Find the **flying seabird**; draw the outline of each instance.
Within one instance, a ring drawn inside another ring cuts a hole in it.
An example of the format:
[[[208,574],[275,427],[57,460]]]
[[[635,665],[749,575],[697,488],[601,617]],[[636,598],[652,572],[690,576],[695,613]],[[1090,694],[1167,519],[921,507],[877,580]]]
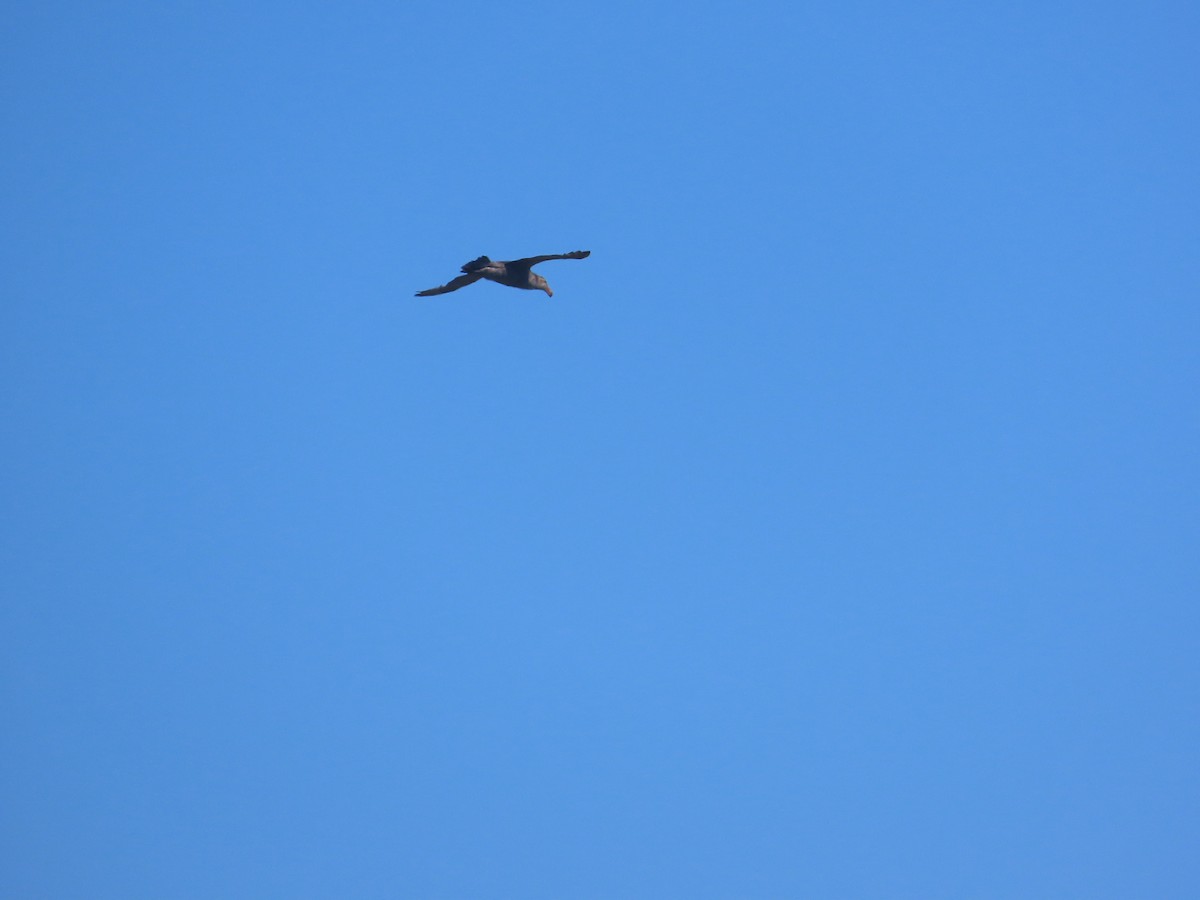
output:
[[[544,277],[532,272],[532,267],[544,261],[562,259],[584,259],[590,255],[590,251],[577,250],[569,253],[537,256],[510,261],[492,261],[486,256],[481,256],[461,267],[462,274],[444,285],[415,293],[419,297],[437,295],[454,291],[473,283],[481,278],[504,285],[527,290],[541,290],[553,297],[553,292]]]

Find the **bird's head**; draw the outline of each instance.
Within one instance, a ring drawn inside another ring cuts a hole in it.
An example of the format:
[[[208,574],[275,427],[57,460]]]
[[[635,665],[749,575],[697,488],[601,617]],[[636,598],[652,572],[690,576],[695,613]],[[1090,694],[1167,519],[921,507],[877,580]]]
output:
[[[553,292],[544,277],[533,273],[534,284],[536,289],[544,291],[547,295],[551,297],[553,296]]]

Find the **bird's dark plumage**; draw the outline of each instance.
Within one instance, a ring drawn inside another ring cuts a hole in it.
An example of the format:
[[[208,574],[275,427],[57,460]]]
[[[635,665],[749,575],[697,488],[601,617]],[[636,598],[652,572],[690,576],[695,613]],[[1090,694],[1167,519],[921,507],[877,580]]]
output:
[[[543,277],[531,271],[532,267],[544,261],[562,259],[585,259],[591,252],[577,250],[569,253],[544,255],[509,261],[493,261],[484,255],[460,267],[463,274],[438,287],[418,292],[415,296],[430,296],[452,292],[482,279],[513,287],[529,290],[542,290],[552,297],[553,292]]]

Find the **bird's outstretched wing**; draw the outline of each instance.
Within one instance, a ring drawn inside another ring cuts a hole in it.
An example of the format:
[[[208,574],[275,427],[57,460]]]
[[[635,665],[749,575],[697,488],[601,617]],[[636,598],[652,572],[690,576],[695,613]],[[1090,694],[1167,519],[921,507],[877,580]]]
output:
[[[446,284],[438,287],[417,292],[415,296],[421,297],[442,294],[454,291],[473,283],[481,278],[482,274],[472,273],[468,273],[455,278]]]
[[[589,256],[591,251],[579,250],[564,254],[559,254],[543,255],[511,261],[510,265],[527,268],[548,260],[565,259],[583,259]]]

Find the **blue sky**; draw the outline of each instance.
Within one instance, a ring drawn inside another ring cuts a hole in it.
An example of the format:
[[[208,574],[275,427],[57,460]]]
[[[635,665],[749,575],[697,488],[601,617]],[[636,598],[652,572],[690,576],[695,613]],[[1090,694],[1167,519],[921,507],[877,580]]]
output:
[[[822,898],[1195,897],[1200,889],[1200,674],[1197,364],[1200,215],[1196,7],[1181,3],[861,3],[558,4],[398,3],[29,4],[8,14],[2,80],[3,567],[0,893],[10,897]],[[481,253],[500,259],[582,248],[591,258],[542,265],[555,297],[482,283],[445,297],[414,299]]]

